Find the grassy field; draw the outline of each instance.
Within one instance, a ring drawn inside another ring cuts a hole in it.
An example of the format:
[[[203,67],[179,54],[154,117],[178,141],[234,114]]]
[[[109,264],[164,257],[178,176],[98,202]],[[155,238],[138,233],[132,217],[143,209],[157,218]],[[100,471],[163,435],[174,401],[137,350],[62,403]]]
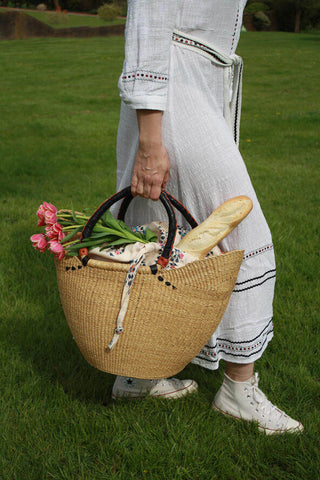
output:
[[[0,335],[0,480],[103,480],[107,479],[194,480],[315,480],[320,471],[319,302],[319,130],[320,111],[319,56],[320,36],[311,34],[245,33],[238,48],[245,61],[241,149],[272,232],[276,249],[278,272],[274,309],[275,337],[257,366],[261,379],[261,386],[270,399],[305,425],[304,435],[268,438],[258,433],[254,425],[234,422],[213,412],[210,405],[222,379],[222,369],[212,372],[190,365],[178,376],[195,378],[200,386],[198,395],[173,402],[149,400],[115,405],[110,399],[113,377],[88,366],[72,339],[59,302],[52,258],[33,251],[28,237],[36,232],[36,209],[44,199],[60,207],[95,208],[115,190],[115,146],[119,107],[117,81],[122,62],[123,41],[121,37],[85,39],[49,39],[0,42],[0,160],[1,228],[0,289],[1,312]]]
[[[98,15],[81,15],[70,13],[44,12],[40,12],[27,10],[23,10],[23,12],[34,17],[38,20],[49,25],[54,28],[67,28],[84,26],[93,27],[97,27],[111,25],[115,25],[125,23],[125,18],[118,18],[107,22],[102,20]],[[0,11],[11,10],[9,9],[0,9]]]

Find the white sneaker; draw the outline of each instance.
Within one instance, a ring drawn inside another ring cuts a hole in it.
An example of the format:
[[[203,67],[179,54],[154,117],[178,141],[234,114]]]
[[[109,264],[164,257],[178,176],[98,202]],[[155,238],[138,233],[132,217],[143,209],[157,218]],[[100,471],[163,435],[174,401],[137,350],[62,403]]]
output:
[[[259,378],[257,373],[245,382],[237,382],[228,377],[226,374],[222,385],[214,398],[213,406],[214,410],[238,419],[258,422],[258,429],[268,435],[286,433],[296,433],[304,431],[301,423],[291,418],[271,403],[264,394],[258,387]]]
[[[175,399],[197,391],[198,386],[196,382],[192,380],[179,380],[174,378],[158,380],[148,380],[117,376],[112,391],[112,398],[115,400],[119,400],[125,398],[139,398],[147,396]]]

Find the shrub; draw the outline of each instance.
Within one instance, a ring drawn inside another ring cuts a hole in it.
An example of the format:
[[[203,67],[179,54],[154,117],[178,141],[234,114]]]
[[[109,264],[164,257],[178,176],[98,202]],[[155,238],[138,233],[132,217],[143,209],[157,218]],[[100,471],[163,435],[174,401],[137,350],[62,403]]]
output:
[[[114,2],[113,3],[118,7],[121,12],[120,15],[125,17],[127,13],[127,1],[125,0],[114,0]]]
[[[253,2],[247,6],[245,10],[245,13],[251,14],[249,13],[264,12],[270,10],[270,8],[267,4],[260,2]]]
[[[253,23],[256,29],[259,30],[265,29],[271,26],[271,22],[269,18],[264,12],[260,11],[261,12],[254,13],[253,18]]]
[[[41,3],[37,5],[36,8],[36,9],[40,11],[44,11],[47,10],[47,6],[43,3]]]
[[[121,11],[118,7],[113,4],[103,4],[98,10],[98,14],[101,19],[105,21],[110,21],[121,15]]]

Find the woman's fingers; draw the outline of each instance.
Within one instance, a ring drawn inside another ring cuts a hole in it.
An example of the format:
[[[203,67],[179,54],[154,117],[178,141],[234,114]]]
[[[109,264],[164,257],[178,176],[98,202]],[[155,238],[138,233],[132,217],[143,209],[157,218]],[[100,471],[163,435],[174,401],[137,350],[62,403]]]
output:
[[[136,188],[136,193],[137,195],[141,195],[142,197],[144,190],[144,184],[142,180],[143,179],[140,179]]]
[[[131,182],[131,192],[133,196],[139,195],[138,190],[140,191],[141,189],[139,185],[139,183],[142,183],[139,180],[139,178],[136,172],[134,170]]]
[[[142,196],[145,198],[150,198],[150,193],[152,186],[152,185],[149,180],[145,178],[145,180],[143,194]]]
[[[166,186],[169,179],[169,170],[165,175],[162,182],[161,188],[166,189]]]
[[[158,175],[155,175],[155,178],[153,179],[149,194],[149,197],[146,197],[154,201],[157,201],[159,198],[160,197],[163,180],[162,176]]]
[[[139,195],[145,198],[149,198],[155,201],[158,200],[161,193],[161,188],[164,188],[169,178],[170,165],[167,153],[164,147],[162,145],[152,148],[146,153],[144,149],[138,148],[135,161],[131,184],[131,191],[134,196]]]
[[[156,201],[159,197],[161,192],[161,188],[165,188],[161,184],[161,180],[154,181],[149,177],[145,177],[138,180],[136,180],[131,183],[131,192],[133,196],[139,195],[145,198],[149,198]]]

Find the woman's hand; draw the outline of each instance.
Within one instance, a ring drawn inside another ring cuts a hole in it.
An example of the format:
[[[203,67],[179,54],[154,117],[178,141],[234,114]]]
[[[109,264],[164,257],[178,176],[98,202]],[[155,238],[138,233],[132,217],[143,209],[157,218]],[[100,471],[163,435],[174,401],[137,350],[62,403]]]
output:
[[[131,185],[131,191],[134,196],[139,195],[154,200],[158,200],[162,187],[164,189],[169,178],[170,165],[167,152],[162,143],[161,138],[161,128],[162,112],[150,110],[137,110],[137,114],[139,129],[139,145],[135,160]]]
[[[153,200],[158,200],[162,187],[164,189],[169,178],[169,172],[170,166],[167,153],[162,144],[148,146],[140,144],[137,152],[134,167],[131,185],[131,190],[133,195],[140,195],[145,198],[149,198]]]

